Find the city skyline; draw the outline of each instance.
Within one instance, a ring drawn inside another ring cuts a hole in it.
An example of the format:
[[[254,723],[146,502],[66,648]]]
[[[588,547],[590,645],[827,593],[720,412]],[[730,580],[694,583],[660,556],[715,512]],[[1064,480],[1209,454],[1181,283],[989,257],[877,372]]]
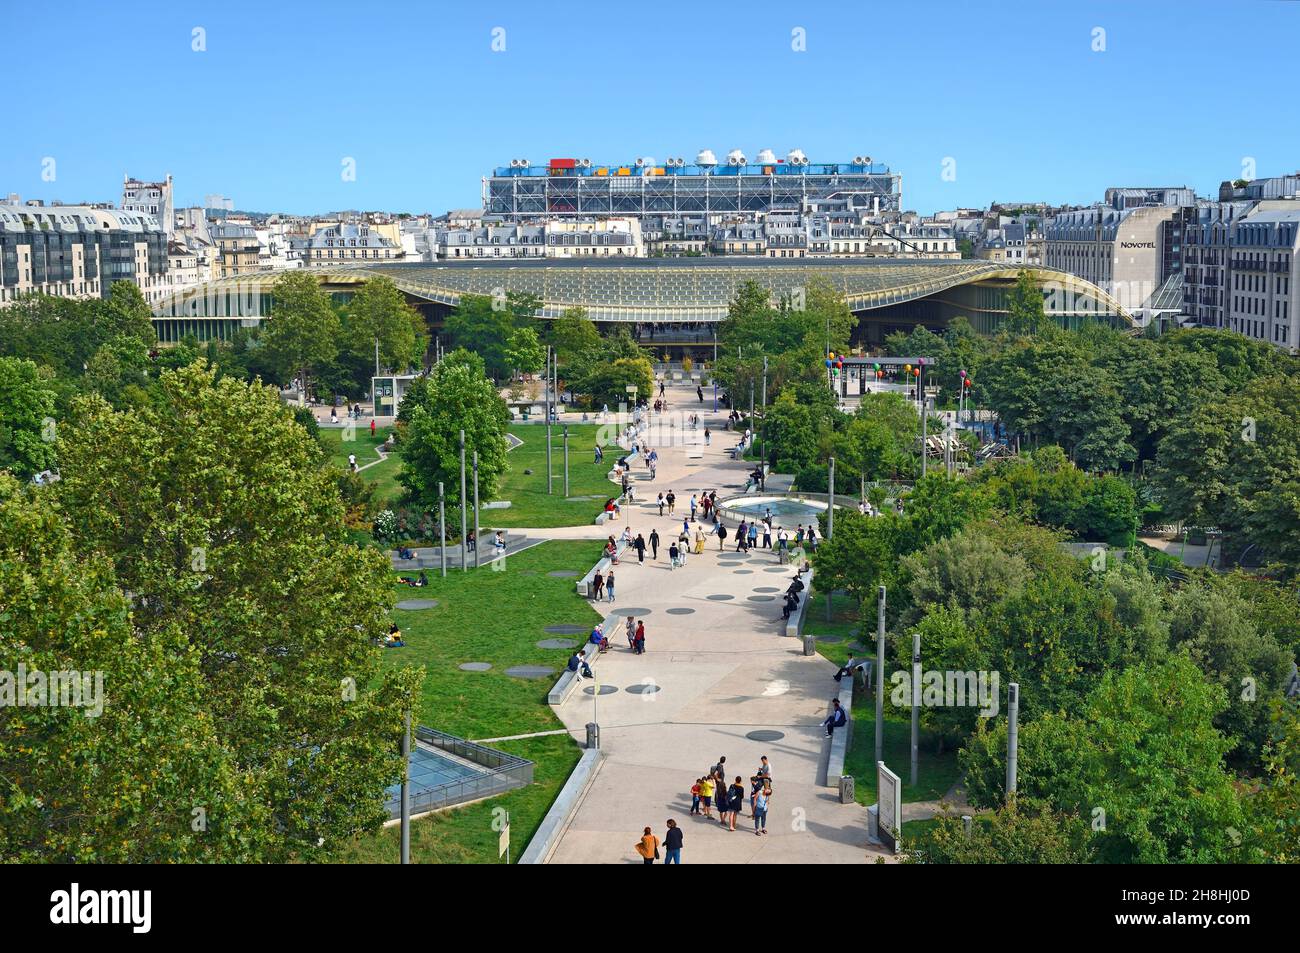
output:
[[[232,198],[236,209],[304,215],[351,208],[434,213],[481,205],[480,178],[514,157],[586,156],[599,163],[727,150],[802,149],[813,162],[842,162],[865,152],[903,176],[903,207],[925,212],[1016,200],[1089,205],[1110,185],[1159,184],[1212,194],[1221,180],[1294,173],[1300,138],[1292,125],[1275,122],[1271,98],[1241,91],[1274,89],[1287,81],[1286,38],[1300,22],[1300,4],[1253,2],[1232,9],[1250,22],[1250,63],[1227,50],[1203,76],[1186,53],[1221,29],[1223,7],[1205,3],[1097,4],[1081,11],[1007,2],[977,11],[946,3],[937,8],[950,29],[936,28],[936,8],[818,12],[755,4],[741,16],[693,10],[690,36],[670,15],[634,10],[576,19],[560,43],[543,9],[520,5],[483,13],[415,7],[353,10],[331,4],[260,9],[248,3],[181,12],[158,5],[124,23],[111,8],[74,4],[75,14],[55,23],[32,9],[15,10],[17,101],[44,102],[49,109],[20,111],[11,124],[15,146],[0,156],[0,190],[50,202],[115,201],[124,172],[145,179],[175,176],[177,207],[199,205],[213,192]],[[110,69],[101,91],[123,101],[145,65],[157,69],[158,82],[124,109],[91,112],[78,71],[50,69],[48,54],[54,42],[69,63],[137,45],[152,56]],[[859,112],[858,132],[839,119]],[[394,34],[410,40],[394,50]]]

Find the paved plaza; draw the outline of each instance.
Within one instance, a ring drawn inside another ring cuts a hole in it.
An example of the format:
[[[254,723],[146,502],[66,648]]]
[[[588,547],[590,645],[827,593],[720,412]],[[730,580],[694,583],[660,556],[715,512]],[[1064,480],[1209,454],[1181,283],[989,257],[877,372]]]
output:
[[[551,863],[641,863],[631,848],[647,824],[662,838],[666,819],[673,817],[684,830],[683,862],[851,863],[872,861],[881,853],[867,844],[865,807],[840,804],[836,790],[825,783],[829,743],[820,724],[837,689],[833,664],[818,656],[804,657],[800,640],[782,636],[781,596],[795,572],[765,549],[736,554],[733,525],[724,553],[710,536],[703,555],[690,555],[685,567],[670,569],[666,546],[678,534],[690,496],[716,488],[720,498],[738,493],[752,464],[729,459],[739,435],[723,429],[725,412],[712,414],[711,394],[700,404],[692,387],[669,387],[670,413],[701,413],[700,429],[687,432],[686,446],[651,442],[660,454],[657,480],[648,482],[642,464],[632,467],[638,497],[617,524],[556,530],[517,530],[531,538],[601,538],[629,526],[634,535],[657,529],[662,540],[658,560],[638,565],[634,550],[627,550],[616,569],[618,602],[599,604],[613,648],[593,664],[602,693],[596,697],[588,682],[556,711],[579,740],[593,718],[601,725],[601,762],[550,858]],[[739,774],[746,785],[765,754],[772,764],[773,790],[766,837],[754,836],[747,800],[735,832],[690,813],[690,786],[724,755],[729,781]],[[632,609],[646,624],[646,655],[635,655],[628,649],[622,622]],[[677,496],[677,514],[660,517],[653,498],[671,487]],[[711,447],[701,445],[705,425],[714,432]]]

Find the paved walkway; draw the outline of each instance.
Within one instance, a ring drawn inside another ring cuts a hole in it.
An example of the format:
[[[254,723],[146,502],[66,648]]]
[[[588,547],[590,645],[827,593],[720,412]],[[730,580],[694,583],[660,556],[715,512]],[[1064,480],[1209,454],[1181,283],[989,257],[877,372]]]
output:
[[[840,804],[835,790],[824,785],[829,745],[820,726],[835,691],[832,664],[819,656],[804,657],[800,641],[781,636],[781,596],[794,573],[768,552],[734,553],[734,531],[724,554],[711,536],[704,555],[691,555],[685,567],[670,571],[665,549],[680,528],[682,511],[692,494],[717,488],[721,497],[739,491],[752,464],[728,459],[738,435],[722,430],[723,414],[710,414],[711,401],[697,402],[693,387],[669,387],[670,411],[699,412],[704,417],[694,445],[672,447],[660,440],[658,479],[636,481],[642,501],[629,506],[626,520],[604,526],[514,530],[531,538],[599,538],[628,524],[635,535],[657,528],[663,541],[658,562],[625,557],[616,570],[618,601],[597,606],[607,616],[613,649],[594,664],[599,684],[618,690],[598,697],[581,691],[556,711],[568,729],[579,735],[593,718],[600,724],[603,760],[551,858],[552,863],[641,863],[631,848],[646,824],[662,839],[667,818],[673,817],[684,830],[684,863],[848,863],[873,861],[880,853],[867,845],[865,807]],[[747,803],[734,833],[713,821],[690,816],[689,787],[724,755],[730,779],[742,775],[746,787],[763,754],[770,758],[774,783],[766,837],[755,837]],[[637,609],[647,628],[647,654],[637,657],[628,650],[621,623],[623,609]],[[659,517],[652,497],[672,487],[679,501],[675,517]],[[713,430],[712,447],[701,446],[705,423]],[[770,732],[765,741],[747,737],[753,731]]]

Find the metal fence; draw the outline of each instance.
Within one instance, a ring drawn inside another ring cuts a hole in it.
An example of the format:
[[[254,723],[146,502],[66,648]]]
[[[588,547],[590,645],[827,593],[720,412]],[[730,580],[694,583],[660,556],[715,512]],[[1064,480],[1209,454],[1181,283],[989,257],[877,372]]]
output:
[[[411,813],[418,814],[440,809],[506,792],[532,783],[534,768],[533,762],[424,726],[416,726],[415,735],[417,744],[448,753],[481,766],[484,770],[471,776],[411,792]],[[401,817],[400,794],[388,800],[387,806],[391,819]]]

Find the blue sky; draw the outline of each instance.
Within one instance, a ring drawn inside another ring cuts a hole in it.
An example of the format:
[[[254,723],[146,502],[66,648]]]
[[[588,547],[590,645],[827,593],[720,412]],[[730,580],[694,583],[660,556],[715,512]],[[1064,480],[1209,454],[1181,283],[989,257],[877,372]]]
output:
[[[830,4],[746,2],[430,2],[299,0],[203,2],[0,2],[10,91],[0,147],[0,193],[64,201],[118,200],[122,176],[176,177],[178,205],[201,204],[206,193],[225,193],[242,209],[304,213],[356,208],[419,212],[480,205],[480,176],[513,157],[586,156],[598,163],[726,150],[803,149],[813,161],[841,161],[866,152],[902,174],[905,204],[923,212],[1000,200],[1095,201],[1109,185],[1189,185],[1208,192],[1252,160],[1260,177],[1300,169],[1300,125],[1294,112],[1296,36],[1300,35],[1300,3],[1278,0],[1075,2],[872,0]],[[355,182],[340,176],[345,156],[356,160]],[[206,51],[192,50],[194,28],[205,30]],[[493,29],[504,29],[505,51],[493,52]],[[53,183],[42,179],[45,158],[55,159]],[[795,28],[804,30],[805,50],[792,49]],[[1094,52],[1094,29],[1104,29],[1104,51]],[[941,176],[947,158],[955,160],[955,180]]]

